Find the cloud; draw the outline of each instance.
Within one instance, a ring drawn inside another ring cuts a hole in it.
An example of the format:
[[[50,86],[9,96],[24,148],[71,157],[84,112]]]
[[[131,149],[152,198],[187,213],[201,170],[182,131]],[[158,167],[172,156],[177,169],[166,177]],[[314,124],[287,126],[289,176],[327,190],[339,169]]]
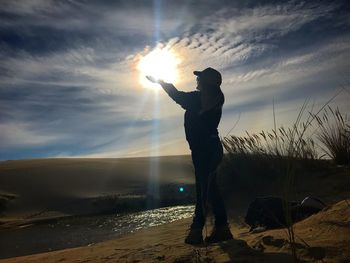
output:
[[[10,146],[18,148],[38,146],[44,145],[50,143],[57,143],[60,138],[53,135],[46,134],[39,134],[35,132],[29,123],[10,123],[8,122],[4,124],[0,124],[0,140],[2,143],[2,147],[6,148]]]
[[[267,99],[276,96],[288,101],[288,95],[292,101],[296,95],[301,99],[305,97],[305,94],[311,95],[310,90],[303,93],[302,91],[307,83],[312,85],[309,80],[314,78],[313,85],[319,85],[319,92],[326,92],[334,88],[334,71],[347,68],[348,64],[344,58],[344,54],[349,54],[350,50],[346,47],[348,42],[348,37],[326,38],[322,41],[317,42],[301,47],[296,46],[287,51],[284,50],[285,45],[289,45],[289,35],[299,32],[301,28],[306,31],[314,27],[314,22],[329,19],[335,11],[339,9],[339,4],[329,5],[301,4],[289,3],[275,7],[271,5],[261,7],[245,9],[226,9],[220,10],[211,16],[206,17],[200,26],[194,26],[196,32],[186,32],[184,39],[178,38],[170,39],[166,45],[182,54],[187,60],[182,68],[183,76],[196,68],[205,68],[207,64],[222,71],[224,75],[224,88],[228,97],[235,97],[236,103],[232,103],[229,107],[246,104],[245,110],[257,110],[252,105],[257,106]],[[299,89],[298,94],[291,96],[294,89]],[[309,37],[303,36],[298,42]],[[332,28],[334,21],[327,26]],[[234,89],[227,89],[233,85]],[[331,81],[324,79],[328,77]]]
[[[200,59],[207,63],[213,64],[216,68],[223,69],[246,61],[251,58],[256,58],[266,52],[275,50],[283,39],[282,37],[305,26],[314,21],[327,17],[339,7],[336,5],[324,5],[316,6],[313,4],[297,4],[290,2],[283,5],[269,5],[260,7],[244,9],[230,8],[224,8],[203,19],[199,25],[195,25],[186,32],[183,33],[183,39],[178,41],[179,38],[170,39],[166,45],[185,53],[185,55],[192,53],[200,55]],[[198,64],[198,61],[192,61],[193,64]],[[189,58],[199,58],[196,56],[190,56]]]
[[[178,88],[187,91],[194,88],[195,82],[192,71],[212,66],[222,72],[224,81],[222,87],[226,97],[223,120],[220,127],[220,132],[227,130],[239,112],[249,117],[249,121],[241,122],[239,129],[243,130],[252,123],[266,125],[259,121],[264,110],[270,107],[273,97],[281,112],[287,107],[297,107],[306,96],[315,96],[320,99],[327,97],[337,88],[338,71],[348,75],[349,61],[349,21],[343,8],[344,3],[340,1],[330,3],[289,1],[280,3],[264,1],[252,4],[242,0],[224,4],[204,0],[200,5],[184,1],[165,1],[159,6],[154,6],[153,2],[141,1],[136,6],[134,2],[122,1],[113,2],[105,1],[92,2],[78,1],[33,1],[5,1],[0,12],[0,71],[0,123],[2,132],[0,140],[6,142],[1,158],[23,158],[33,156],[116,156],[145,155],[155,152],[166,154],[188,152],[182,128],[183,111],[162,92],[157,98],[151,90],[141,89],[135,64],[139,55],[144,54],[159,46],[174,50],[180,58]],[[154,134],[160,146],[155,148]]]

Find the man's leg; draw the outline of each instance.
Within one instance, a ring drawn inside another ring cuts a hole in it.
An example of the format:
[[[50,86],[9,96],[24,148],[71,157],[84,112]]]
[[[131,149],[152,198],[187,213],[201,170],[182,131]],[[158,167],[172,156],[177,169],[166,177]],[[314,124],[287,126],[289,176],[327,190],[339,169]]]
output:
[[[205,238],[205,242],[210,243],[214,243],[223,241],[233,239],[233,237],[229,227],[226,211],[223,199],[220,193],[215,174],[212,174],[212,179],[210,183],[210,200],[215,218],[215,225],[210,235]]]
[[[216,170],[222,159],[223,155],[223,151],[221,143],[218,141],[213,147],[212,153],[214,153],[211,163],[209,179],[209,196],[215,218],[215,225],[211,234],[204,239],[208,243],[212,243],[219,242],[232,239],[233,237],[228,224],[227,215],[223,199],[220,192],[216,179]]]
[[[210,202],[212,206],[213,213],[215,217],[215,226],[224,226],[228,224],[227,213],[225,208],[224,201],[221,195],[219,186],[218,185],[216,179],[216,173],[212,174],[211,175],[210,188],[209,193],[210,191]]]
[[[191,223],[191,228],[203,228],[205,223],[205,219],[203,207],[203,201],[204,201],[202,197],[203,195],[203,183],[201,182],[200,175],[196,173],[195,177],[196,179],[196,201],[195,212],[192,224]]]
[[[192,151],[192,158],[195,169],[196,191],[196,201],[195,214],[190,229],[189,233],[185,239],[185,243],[190,244],[199,244],[203,243],[202,231],[205,224],[206,218],[206,212],[205,205],[207,193],[207,186],[206,182],[207,176],[205,176],[206,167],[207,163],[203,157],[203,151],[195,151],[197,152]]]

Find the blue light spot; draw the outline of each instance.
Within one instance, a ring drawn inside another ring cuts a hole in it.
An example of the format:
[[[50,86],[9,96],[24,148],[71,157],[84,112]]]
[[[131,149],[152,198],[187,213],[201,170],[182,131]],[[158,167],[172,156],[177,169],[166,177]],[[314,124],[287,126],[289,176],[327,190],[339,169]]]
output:
[[[179,189],[180,192],[183,192],[184,190],[183,186],[182,188],[181,186]]]

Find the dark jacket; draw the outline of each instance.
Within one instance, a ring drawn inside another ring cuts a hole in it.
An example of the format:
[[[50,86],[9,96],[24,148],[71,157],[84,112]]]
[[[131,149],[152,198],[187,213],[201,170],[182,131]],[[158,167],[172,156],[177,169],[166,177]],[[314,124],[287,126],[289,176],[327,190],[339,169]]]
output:
[[[201,107],[201,97],[200,91],[186,92],[178,91],[175,87],[171,85],[173,87],[164,88],[171,98],[182,107],[185,111],[184,119],[184,123],[186,138],[189,144],[191,150],[201,150],[209,146],[210,141],[219,139],[218,134],[218,126],[221,118],[222,112],[222,107],[219,107],[200,113]]]

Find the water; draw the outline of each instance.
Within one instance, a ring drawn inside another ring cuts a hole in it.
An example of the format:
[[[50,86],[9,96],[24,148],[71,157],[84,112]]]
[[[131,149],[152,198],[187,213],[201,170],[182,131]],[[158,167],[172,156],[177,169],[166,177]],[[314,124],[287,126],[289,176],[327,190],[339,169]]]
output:
[[[121,217],[115,221],[115,227],[112,229],[116,232],[133,232],[140,229],[164,224],[172,222],[181,219],[188,218],[192,216],[194,212],[194,206],[193,205],[189,206],[182,206],[168,207],[151,210],[141,212],[127,215]]]
[[[67,248],[90,245],[99,242],[111,239],[142,229],[172,222],[176,220],[192,217],[194,210],[194,205],[188,205],[186,206],[177,206],[161,208],[123,215],[107,215],[79,217],[61,219],[54,223],[35,225],[24,228],[12,230],[4,230],[0,232],[0,258],[5,258],[25,255],[56,250]]]

